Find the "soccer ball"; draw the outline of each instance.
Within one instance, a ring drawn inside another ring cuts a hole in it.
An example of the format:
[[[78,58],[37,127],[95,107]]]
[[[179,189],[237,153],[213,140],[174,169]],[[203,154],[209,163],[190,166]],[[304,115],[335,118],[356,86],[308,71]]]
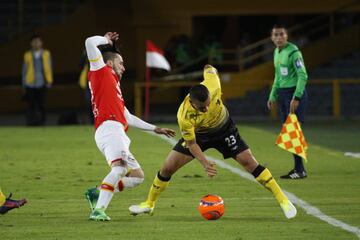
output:
[[[209,194],[201,198],[198,210],[203,217],[207,220],[215,220],[220,218],[224,213],[224,202],[222,198],[219,196]]]

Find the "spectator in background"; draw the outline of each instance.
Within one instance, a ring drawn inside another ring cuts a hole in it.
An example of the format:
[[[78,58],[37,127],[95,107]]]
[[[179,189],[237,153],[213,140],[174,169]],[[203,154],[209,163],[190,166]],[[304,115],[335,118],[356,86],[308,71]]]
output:
[[[88,83],[88,82],[89,62],[87,58],[86,51],[84,51],[81,57],[80,63],[81,71],[79,78],[79,85],[84,91],[86,105],[86,109],[90,123],[92,124],[94,123],[94,119],[92,111],[91,98],[91,94]]]
[[[178,36],[177,41],[177,45],[175,51],[175,62],[177,66],[178,67],[179,67],[189,62],[192,58],[190,48],[190,41],[188,36],[184,34],[182,34]]]
[[[207,55],[210,60],[215,63],[219,63],[223,61],[222,49],[222,45],[213,34],[208,36],[204,36],[203,40],[201,42],[202,44],[199,51],[199,55],[202,56]]]
[[[289,113],[295,113],[299,121],[303,124],[305,116],[305,111],[307,100],[306,84],[308,80],[308,77],[302,55],[299,49],[295,44],[288,42],[288,36],[286,28],[282,25],[275,25],[272,29],[271,38],[276,48],[274,51],[274,58],[275,76],[272,88],[267,105],[269,109],[272,109],[276,101],[279,105],[282,123],[284,123]],[[293,154],[295,164],[294,169],[287,174],[280,177],[284,179],[302,179],[307,177],[307,173],[304,167],[302,158],[300,156]]]
[[[46,122],[45,101],[47,88],[50,88],[53,82],[53,72],[52,68],[51,55],[49,50],[43,49],[43,42],[41,36],[37,35],[32,36],[30,41],[31,49],[25,52],[23,65],[22,72],[22,83],[25,90],[24,100],[28,103],[28,106],[26,116],[26,123],[31,126],[38,125],[44,125]]]

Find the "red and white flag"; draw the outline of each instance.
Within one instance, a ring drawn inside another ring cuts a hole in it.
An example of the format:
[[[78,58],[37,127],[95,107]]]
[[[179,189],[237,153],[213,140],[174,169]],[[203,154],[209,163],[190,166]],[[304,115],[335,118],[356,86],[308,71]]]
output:
[[[164,56],[164,52],[161,49],[154,45],[154,44],[151,40],[147,40],[146,43],[146,66],[152,68],[156,68],[163,69],[169,71],[171,70],[170,65],[169,63]]]

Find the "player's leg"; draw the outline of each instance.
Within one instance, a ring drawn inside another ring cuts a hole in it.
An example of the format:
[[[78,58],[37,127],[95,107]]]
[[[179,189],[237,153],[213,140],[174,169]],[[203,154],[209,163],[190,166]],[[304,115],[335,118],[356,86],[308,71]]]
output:
[[[293,97],[294,91],[296,90],[288,89],[283,89],[279,91],[279,106],[280,114],[282,122],[283,123],[285,122],[290,112],[290,103]],[[288,173],[281,176],[280,177],[280,178],[287,179],[299,179],[304,178],[308,175],[307,174],[304,167],[303,160],[302,158],[294,154],[293,153],[294,164],[294,168],[288,172]],[[297,110],[295,112],[300,122],[303,123],[304,121],[305,111],[307,100],[307,95],[306,91],[305,91],[299,105]]]
[[[33,88],[26,87],[25,90],[25,100],[27,101],[27,105],[26,120],[26,124],[29,126],[33,126],[37,124],[36,106],[35,99],[35,89]]]
[[[45,87],[43,87],[38,89],[37,104],[40,116],[39,117],[39,123],[40,125],[44,125],[46,122],[46,112],[45,108],[46,98],[47,88]]]
[[[116,188],[118,188],[117,184],[118,184],[121,178],[127,174],[127,164],[125,160],[128,156],[128,142],[130,142],[124,131],[123,127],[120,123],[113,121],[106,121],[98,128],[95,134],[95,140],[97,145],[99,149],[104,155],[107,161],[111,167],[111,170],[106,176],[103,180],[100,186],[100,190],[99,195],[97,201],[89,201],[93,210],[90,216],[90,220],[103,221],[107,221],[111,219],[105,214],[105,210],[106,210],[112,198]],[[96,206],[91,205],[96,202]]]
[[[6,199],[6,198],[2,191],[1,190],[0,188],[0,206],[1,206],[5,203]]]
[[[140,168],[136,168],[138,169],[132,169],[122,178],[120,180],[116,186],[117,186],[115,190],[120,192],[126,189],[134,188],[135,187],[141,184],[144,180],[144,173],[142,169]]]
[[[251,173],[258,182],[270,191],[271,191],[280,205],[284,213],[287,218],[291,218],[295,217],[297,212],[296,209],[283,192],[279,186],[269,170],[258,163],[255,158],[249,149],[241,152],[236,155],[235,160],[239,163],[250,173]]]
[[[303,160],[300,156],[293,154],[295,164],[294,169],[295,170],[295,174],[291,175],[293,176],[293,179],[300,179],[305,178],[307,177],[307,173],[305,169]],[[306,90],[305,90],[301,99],[298,107],[295,113],[296,114],[298,119],[301,124],[302,129],[305,121],[305,111],[307,103],[307,94]]]
[[[152,214],[156,203],[162,192],[166,189],[169,184],[171,177],[176,171],[189,162],[193,159],[193,156],[182,153],[176,150],[172,150],[169,154],[162,167],[155,177],[149,191],[146,201],[138,205],[133,205],[129,207],[129,209],[132,215],[135,215],[143,213],[148,213]]]
[[[156,202],[160,195],[162,191],[164,191],[169,184],[172,175],[178,170],[193,159],[193,157],[176,151],[172,150],[169,154],[161,169],[155,177],[149,194],[146,202],[151,206],[154,207]]]
[[[0,214],[4,214],[13,209],[18,208],[22,206],[27,203],[27,200],[25,199],[17,200],[11,199],[12,194],[8,195],[10,196],[6,198],[0,188]]]
[[[108,221],[111,219],[104,213],[107,208],[114,194],[117,183],[119,183],[120,179],[125,175],[127,171],[126,164],[124,164],[123,160],[119,159],[118,161],[114,161],[111,165],[111,170],[108,174],[103,180],[100,186],[100,191],[99,196],[94,209],[90,216],[91,221],[92,220],[101,221]]]
[[[137,163],[137,165],[136,169],[132,169],[132,167],[130,167],[128,163],[127,164],[127,169],[128,171],[125,176],[120,179],[119,180],[114,186],[114,193],[123,191],[126,189],[134,188],[142,183],[144,179],[144,173],[143,171]],[[90,205],[92,212],[95,208],[97,204],[101,187],[93,187],[88,189],[85,193],[85,195]]]

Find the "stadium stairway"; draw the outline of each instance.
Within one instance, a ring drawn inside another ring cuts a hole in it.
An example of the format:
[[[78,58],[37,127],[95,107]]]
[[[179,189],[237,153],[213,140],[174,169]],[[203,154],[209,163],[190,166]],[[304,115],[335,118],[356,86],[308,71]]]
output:
[[[335,33],[331,36],[312,42],[306,45],[301,49],[303,54],[308,71],[347,54],[349,54],[359,49],[358,41],[360,43],[360,25],[357,24]],[[244,97],[248,91],[260,90],[265,88],[269,88],[272,83],[274,75],[273,63],[269,61],[255,66],[249,69],[235,73],[230,73],[226,74],[227,81],[222,82],[222,86],[224,95],[224,99],[228,100],[236,98]]]

